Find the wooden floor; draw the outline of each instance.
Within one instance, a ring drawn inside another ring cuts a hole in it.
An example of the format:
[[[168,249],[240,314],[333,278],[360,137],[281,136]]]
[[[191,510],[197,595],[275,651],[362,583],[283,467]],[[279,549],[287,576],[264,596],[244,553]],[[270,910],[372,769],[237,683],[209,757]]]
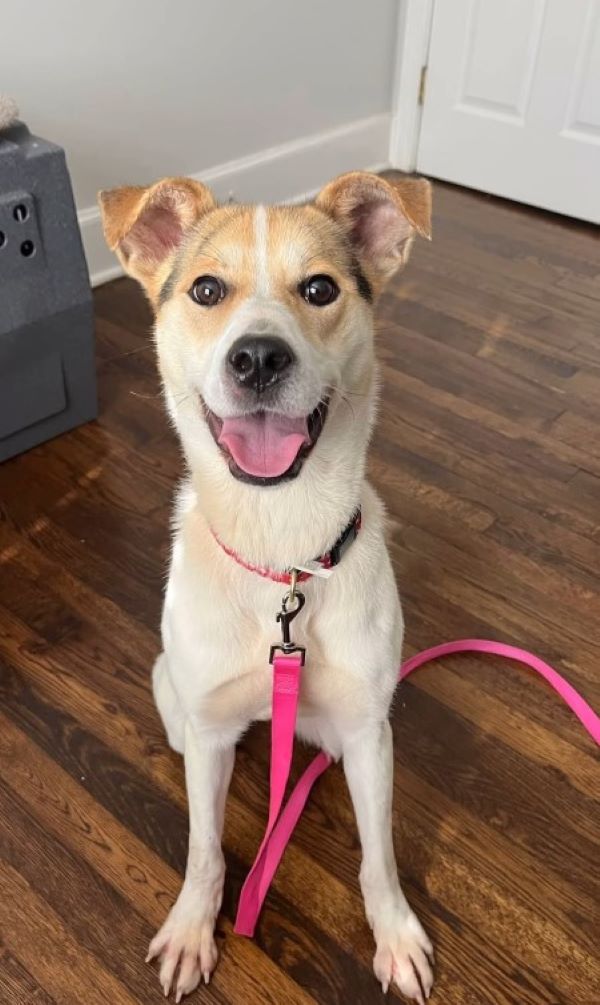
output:
[[[156,653],[172,491],[180,466],[177,446],[163,414],[148,333],[151,318],[134,284],[121,279],[96,291],[100,420],[0,466],[0,585],[0,923],[3,945],[0,999],[4,1005],[149,1005],[163,1001],[153,969],[143,963],[146,946],[177,893],[185,861],[187,829],[182,764],[168,749],[151,698],[148,673]],[[440,184],[435,187],[434,241],[416,248],[410,267],[379,305],[384,387],[370,470],[392,518],[392,552],[405,605],[408,653],[443,640],[478,635],[525,645],[548,659],[600,707],[600,246],[594,230]],[[421,670],[400,690],[394,713],[396,756],[395,836],[404,888],[436,943],[439,958],[433,1005],[593,1005],[600,1003],[600,770],[596,748],[552,691],[531,673],[490,658],[456,657]],[[323,778],[289,849],[253,942],[232,936],[234,903],[266,816],[267,731],[254,729],[240,747],[226,823],[228,877],[220,926],[222,957],[213,981],[191,1001],[281,1005],[377,1003],[383,999],[371,971],[372,946],[357,886],[359,850],[348,794],[339,766]]]

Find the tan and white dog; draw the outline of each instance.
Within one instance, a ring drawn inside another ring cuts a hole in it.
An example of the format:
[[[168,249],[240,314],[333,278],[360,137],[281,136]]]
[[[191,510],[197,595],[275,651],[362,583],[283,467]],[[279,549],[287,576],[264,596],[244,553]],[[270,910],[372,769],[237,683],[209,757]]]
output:
[[[160,958],[160,981],[166,996],[173,986],[177,1001],[209,977],[218,960],[213,928],[221,903],[225,869],[221,841],[225,802],[238,739],[252,720],[270,718],[272,678],[267,655],[279,632],[274,619],[281,603],[282,586],[239,565],[217,541],[247,563],[275,570],[292,569],[327,552],[360,506],[363,529],[327,581],[315,577],[305,586],[306,606],[294,626],[296,638],[307,648],[297,732],[343,762],[362,842],[361,888],[376,944],[374,970],[385,991],[394,981],[404,994],[422,1004],[432,988],[431,944],[400,889],[393,847],[391,815],[393,758],[389,711],[398,676],[403,630],[402,614],[385,541],[382,505],[365,478],[365,457],[376,409],[373,302],[388,278],[406,262],[415,234],[430,236],[430,185],[424,180],[387,181],[369,173],[353,172],[331,181],[310,205],[280,207],[217,206],[206,186],[186,178],[169,178],[147,188],[125,187],[100,194],[106,239],[128,272],[142,284],[154,310],[158,360],[169,410],[182,442],[189,473],[179,490],[171,564],[162,620],[163,648],[153,670],[154,695],[172,748],[184,754],[190,817],[189,857],[180,896],[150,947],[149,958]]]

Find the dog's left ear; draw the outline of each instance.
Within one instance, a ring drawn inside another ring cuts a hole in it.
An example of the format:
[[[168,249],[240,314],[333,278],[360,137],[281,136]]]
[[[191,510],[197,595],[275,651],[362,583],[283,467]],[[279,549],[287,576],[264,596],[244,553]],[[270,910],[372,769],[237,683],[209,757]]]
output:
[[[431,238],[431,186],[427,180],[409,178],[389,181],[374,174],[357,171],[342,175],[328,184],[317,196],[316,205],[335,219],[345,229],[358,258],[382,285],[395,271],[406,263],[415,235]]]

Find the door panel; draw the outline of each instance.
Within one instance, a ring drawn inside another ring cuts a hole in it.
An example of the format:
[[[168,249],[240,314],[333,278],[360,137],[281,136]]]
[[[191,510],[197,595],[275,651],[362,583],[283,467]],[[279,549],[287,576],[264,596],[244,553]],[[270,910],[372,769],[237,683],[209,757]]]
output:
[[[458,95],[457,109],[484,115],[496,114],[511,119],[522,119],[528,102],[538,49],[540,22],[544,7],[544,0],[506,0],[502,5],[471,2],[467,15],[464,69]]]
[[[435,0],[426,89],[417,165],[423,173],[600,223],[600,0]]]
[[[600,3],[589,2],[588,18],[581,36],[579,49],[575,63],[571,93],[563,133],[584,141],[600,143]]]

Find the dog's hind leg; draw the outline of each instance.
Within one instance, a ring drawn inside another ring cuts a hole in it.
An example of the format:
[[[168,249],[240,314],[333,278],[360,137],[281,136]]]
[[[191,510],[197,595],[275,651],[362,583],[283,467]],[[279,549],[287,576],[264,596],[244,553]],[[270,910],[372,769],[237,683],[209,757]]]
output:
[[[433,979],[431,967],[432,948],[429,940],[403,894],[398,877],[392,838],[392,804],[393,758],[392,735],[389,721],[367,723],[351,735],[343,738],[343,757],[345,771],[356,815],[363,853],[360,877],[367,917],[373,930],[376,943],[374,971],[385,992],[393,981],[405,995],[423,1005],[431,990]]]
[[[154,699],[163,723],[169,744],[177,753],[184,754],[184,727],[185,723],[183,711],[176,693],[170,680],[166,653],[162,652],[155,661],[152,673],[152,680]]]

